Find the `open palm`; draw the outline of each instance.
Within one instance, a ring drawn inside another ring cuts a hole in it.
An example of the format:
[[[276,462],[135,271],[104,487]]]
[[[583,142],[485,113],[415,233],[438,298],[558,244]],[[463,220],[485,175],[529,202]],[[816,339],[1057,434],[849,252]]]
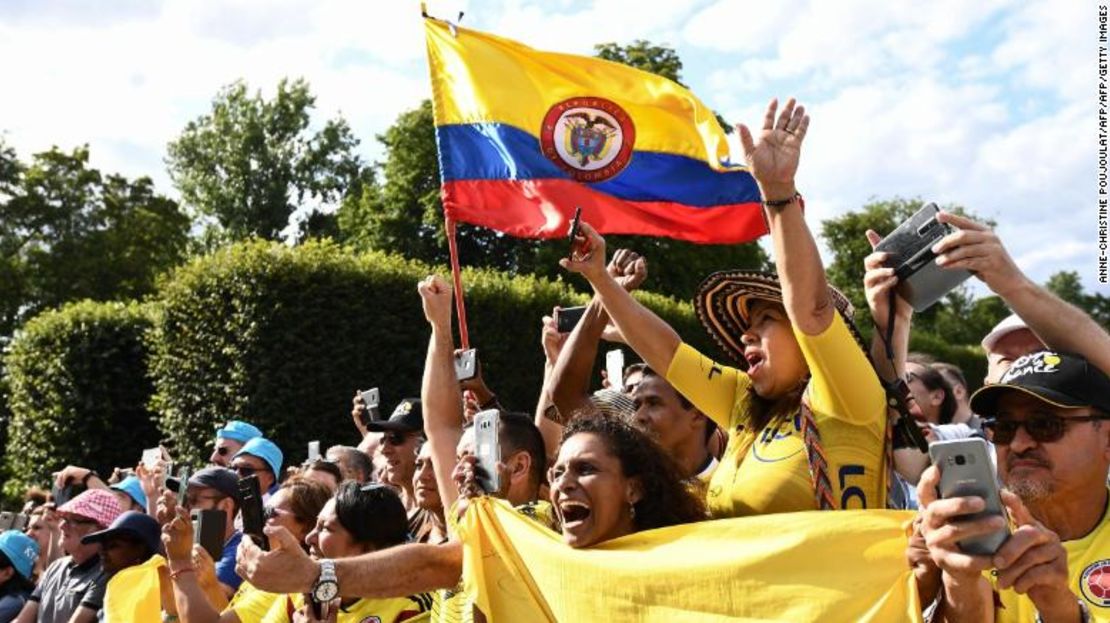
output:
[[[793,192],[794,180],[800,157],[800,148],[809,124],[809,117],[805,112],[804,106],[797,105],[794,99],[790,97],[776,121],[778,99],[772,99],[767,108],[758,138],[754,138],[750,130],[743,123],[738,126],[744,157],[751,173],[764,192],[765,198],[780,199],[787,197],[767,197],[768,191],[781,192],[784,188],[788,192]]]

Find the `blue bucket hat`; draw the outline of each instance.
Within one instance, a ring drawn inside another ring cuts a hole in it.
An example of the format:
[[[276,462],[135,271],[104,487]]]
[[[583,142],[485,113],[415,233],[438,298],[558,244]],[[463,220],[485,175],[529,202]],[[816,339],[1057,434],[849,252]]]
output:
[[[139,478],[135,476],[130,476],[115,484],[111,485],[112,489],[125,492],[138,504],[145,510],[147,507],[147,498],[142,488]]]
[[[216,434],[218,438],[224,438],[241,443],[245,443],[255,438],[262,437],[262,431],[253,425],[246,422],[235,420],[230,420],[223,427],[217,430]]]
[[[251,455],[261,459],[268,464],[276,479],[280,479],[282,463],[283,463],[283,454],[279,447],[271,441],[263,437],[257,437],[250,440],[235,454],[233,458],[243,455]]]
[[[39,545],[27,535],[15,530],[8,530],[0,534],[0,550],[9,560],[18,574],[30,581],[34,565],[39,555]]]

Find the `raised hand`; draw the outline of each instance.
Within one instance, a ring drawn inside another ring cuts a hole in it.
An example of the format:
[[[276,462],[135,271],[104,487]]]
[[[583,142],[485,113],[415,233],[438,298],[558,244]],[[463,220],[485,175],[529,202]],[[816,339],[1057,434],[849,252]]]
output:
[[[889,315],[890,291],[896,287],[898,283],[894,268],[885,267],[885,263],[889,256],[887,252],[873,252],[864,259],[865,272],[864,277],[865,296],[876,328],[882,335],[886,335]],[[914,308],[899,295],[895,295],[895,320],[899,323],[908,323],[912,316]],[[869,229],[866,233],[873,250],[881,239],[880,235]]]
[[[551,316],[543,316],[542,320],[541,341],[547,363],[553,365],[557,360],[563,346],[569,334],[564,334],[559,332],[555,318],[560,308],[555,307]]]
[[[627,249],[618,249],[615,253],[607,267],[608,272],[625,290],[630,292],[636,290],[647,278],[647,260],[635,252]]]
[[[596,279],[606,274],[605,255],[605,241],[592,226],[583,221],[580,225],[578,235],[575,240],[574,251],[570,258],[559,259],[560,266],[572,272],[580,273],[592,282]]]
[[[451,285],[438,275],[430,275],[418,283],[418,291],[421,297],[425,317],[432,326],[440,328],[450,328],[452,314],[453,294]]]
[[[997,582],[1001,589],[1013,588],[1016,592],[1029,595],[1044,620],[1058,620],[1047,613],[1057,612],[1063,617],[1076,614],[1077,597],[1070,590],[1068,580],[1067,553],[1056,533],[1048,529],[1033,517],[1018,496],[1009,491],[1002,490],[1002,499],[1017,527],[1011,536],[995,553],[993,561],[998,571]]]
[[[237,551],[236,564],[236,574],[249,581],[257,588],[274,593],[293,593],[309,591],[319,574],[319,567],[307,554],[293,535],[286,528],[268,525],[263,528],[271,546],[270,551],[264,551],[250,538],[243,538]]]
[[[932,249],[938,256],[935,263],[944,268],[963,269],[972,272],[993,291],[1003,297],[1012,289],[1024,282],[1024,275],[1013,260],[994,231],[986,225],[953,213],[941,211],[936,218],[939,222],[951,224],[959,230],[942,238]]]
[[[765,200],[777,200],[788,199],[796,192],[794,180],[800,157],[800,148],[807,131],[810,120],[803,106],[797,105],[794,98],[788,99],[777,119],[778,100],[774,97],[768,105],[758,137],[754,138],[748,127],[742,123],[737,125],[741,145],[747,166],[758,184]]]

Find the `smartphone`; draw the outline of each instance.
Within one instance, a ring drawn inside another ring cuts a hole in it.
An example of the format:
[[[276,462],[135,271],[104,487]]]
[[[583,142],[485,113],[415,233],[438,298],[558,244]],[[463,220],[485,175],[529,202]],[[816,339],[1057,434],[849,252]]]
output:
[[[141,462],[149,471],[155,468],[158,462],[162,460],[162,452],[161,448],[149,448],[143,450]]]
[[[16,513],[11,524],[11,529],[21,532],[25,530],[29,522],[29,516],[22,513]]]
[[[986,441],[978,438],[933,442],[929,448],[930,457],[941,473],[939,492],[942,498],[977,496],[985,499],[986,505],[984,511],[965,517],[971,519],[998,515],[1008,519],[1000,494],[994,468]],[[993,555],[1011,534],[1007,526],[991,534],[967,538],[956,543],[966,553],[976,555]]]
[[[971,277],[971,273],[965,270],[942,268],[935,263],[936,255],[931,248],[944,237],[956,230],[950,225],[937,221],[938,208],[935,203],[929,203],[901,224],[878,243],[874,250],[890,253],[886,266],[895,268],[895,274],[899,280],[897,288],[898,294],[918,312],[924,311],[961,283]]]
[[[454,363],[457,380],[461,382],[475,377],[477,373],[477,356],[476,349],[468,349],[460,352],[455,355]]]
[[[316,441],[309,441],[308,446],[307,462],[310,463],[314,462],[320,458],[320,443],[317,439]]]
[[[177,491],[177,498],[180,504],[186,499],[189,475],[190,477],[190,471],[187,466],[183,466],[180,471],[178,476]]]
[[[573,258],[576,245],[576,238],[578,235],[580,229],[581,219],[581,207],[576,207],[575,212],[568,231],[568,237],[570,245],[569,256]]]
[[[587,306],[576,306],[574,307],[567,307],[561,308],[557,311],[556,316],[557,329],[559,333],[569,333],[576,327],[584,314]]]
[[[52,488],[52,496],[55,507],[60,507],[72,499],[82,491],[78,489],[78,485],[68,483],[61,487],[56,486]]]
[[[5,511],[0,513],[0,532],[12,529],[15,517],[15,513]]]
[[[243,535],[249,535],[264,551],[269,549],[268,539],[263,532],[264,518],[262,496],[258,479],[256,474],[240,479],[238,484],[243,530]]]
[[[213,509],[211,510],[193,510],[191,514],[194,530],[194,543],[202,546],[216,562],[222,558],[227,517],[226,513],[221,510]]]
[[[362,422],[364,426],[372,422],[381,420],[380,408],[380,393],[377,387],[366,390],[360,392],[365,408],[362,418]]]
[[[606,352],[606,370],[609,384],[612,389],[619,391],[623,391],[624,357],[624,352],[620,349],[615,349]]]
[[[497,465],[500,461],[499,430],[500,412],[497,408],[478,412],[474,418],[476,456],[478,460],[478,465],[485,473],[479,476],[479,485],[488,493],[494,493],[500,491],[500,480]]]

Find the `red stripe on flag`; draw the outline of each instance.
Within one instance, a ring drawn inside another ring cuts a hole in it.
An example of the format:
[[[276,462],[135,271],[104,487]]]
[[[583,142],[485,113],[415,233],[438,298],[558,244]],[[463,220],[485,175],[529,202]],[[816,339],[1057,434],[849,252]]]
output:
[[[557,238],[565,236],[575,207],[583,208],[582,218],[602,234],[626,234],[665,237],[706,244],[741,243],[751,241],[768,232],[758,202],[725,205],[703,208],[668,202],[646,202],[621,200],[570,180],[540,179],[536,180],[457,180],[444,184],[442,194],[446,215],[458,221],[491,228],[514,236],[528,238]]]

